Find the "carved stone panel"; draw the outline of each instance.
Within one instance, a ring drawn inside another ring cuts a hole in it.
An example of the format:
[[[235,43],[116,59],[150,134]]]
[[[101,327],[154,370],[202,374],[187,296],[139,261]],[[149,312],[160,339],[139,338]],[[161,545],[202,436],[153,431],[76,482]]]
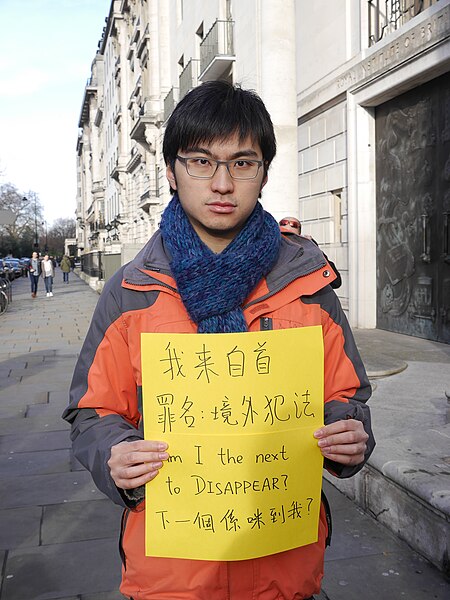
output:
[[[377,207],[377,326],[384,329],[450,343],[450,72],[376,108],[376,173]]]

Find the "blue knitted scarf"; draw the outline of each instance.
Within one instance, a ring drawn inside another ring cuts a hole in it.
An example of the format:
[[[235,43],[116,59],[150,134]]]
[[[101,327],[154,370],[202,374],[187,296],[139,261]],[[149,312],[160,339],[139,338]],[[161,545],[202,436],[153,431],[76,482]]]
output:
[[[221,253],[216,254],[203,243],[194,230],[181,206],[176,193],[163,213],[160,227],[164,242],[172,256],[170,266],[183,302],[191,318],[198,326],[198,333],[243,332],[248,330],[241,307],[245,299],[255,287],[258,282],[270,271],[278,256],[281,237],[278,225],[273,217],[263,210],[262,205],[258,202],[244,227],[230,244]]]

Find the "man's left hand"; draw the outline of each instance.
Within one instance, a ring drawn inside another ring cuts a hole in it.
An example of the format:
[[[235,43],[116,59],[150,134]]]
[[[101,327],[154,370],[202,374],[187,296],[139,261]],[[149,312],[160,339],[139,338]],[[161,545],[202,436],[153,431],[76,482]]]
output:
[[[363,462],[366,449],[366,443],[369,437],[365,431],[362,422],[354,419],[343,420],[324,426],[320,429],[314,432],[314,437],[319,440],[318,445],[324,457],[335,462],[346,465],[357,465]]]

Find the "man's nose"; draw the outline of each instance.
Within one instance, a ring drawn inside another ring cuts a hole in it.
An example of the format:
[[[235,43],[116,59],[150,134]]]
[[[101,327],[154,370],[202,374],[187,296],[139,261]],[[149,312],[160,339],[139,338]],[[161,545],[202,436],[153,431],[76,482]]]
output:
[[[234,183],[232,178],[229,172],[226,164],[219,164],[217,169],[211,181],[211,189],[218,192],[223,194],[228,193],[234,189]]]

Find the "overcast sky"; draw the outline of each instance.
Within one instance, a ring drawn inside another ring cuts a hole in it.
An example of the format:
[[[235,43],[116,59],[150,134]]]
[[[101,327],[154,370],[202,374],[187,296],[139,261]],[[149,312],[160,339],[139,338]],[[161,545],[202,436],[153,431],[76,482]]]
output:
[[[76,146],[79,118],[84,88],[110,6],[112,0],[0,0],[0,183],[10,182],[25,194],[29,190],[36,191],[45,209],[45,218],[50,223],[61,217],[73,217],[76,206]]]

